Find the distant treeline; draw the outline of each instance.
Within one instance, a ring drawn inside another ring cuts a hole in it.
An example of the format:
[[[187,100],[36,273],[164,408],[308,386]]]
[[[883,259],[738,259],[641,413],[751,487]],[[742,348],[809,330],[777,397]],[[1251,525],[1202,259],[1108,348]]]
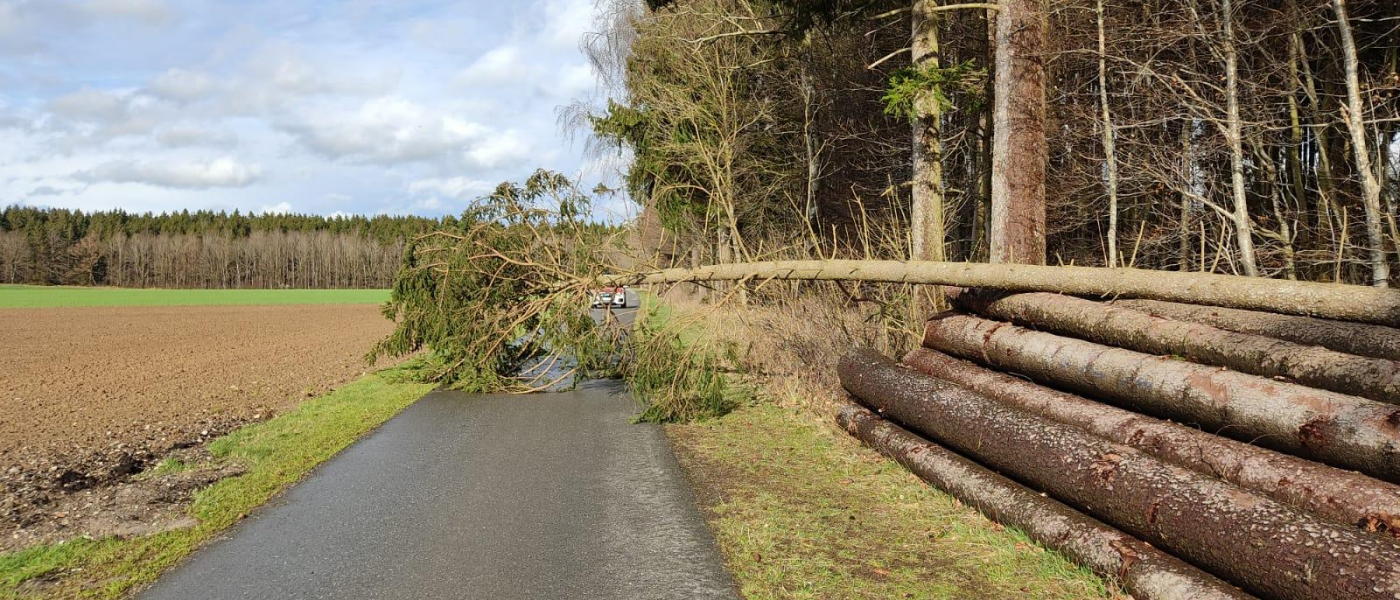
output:
[[[410,216],[336,217],[284,214],[254,215],[207,211],[133,215],[120,210],[89,213],[71,210],[10,207],[0,212],[0,282],[51,285],[106,285],[130,287],[223,288],[383,288],[391,285],[406,243],[413,236],[454,222],[451,216],[441,220]]]

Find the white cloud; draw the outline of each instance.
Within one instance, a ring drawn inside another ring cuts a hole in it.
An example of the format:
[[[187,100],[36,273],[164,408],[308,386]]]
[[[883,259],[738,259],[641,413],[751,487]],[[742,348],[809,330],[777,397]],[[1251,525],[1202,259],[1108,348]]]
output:
[[[254,213],[260,215],[285,215],[292,212],[292,207],[290,203],[284,201],[274,205],[264,205]]]
[[[386,97],[371,100],[350,111],[319,111],[303,116],[301,121],[286,124],[284,128],[293,133],[311,150],[332,158],[347,158],[385,164],[431,160],[456,151],[485,133],[485,128],[400,97]]]
[[[122,95],[115,92],[85,88],[56,98],[50,102],[50,109],[61,116],[90,121],[111,121],[125,117],[128,113],[128,102]]]
[[[462,176],[448,178],[433,178],[414,181],[408,184],[407,189],[412,195],[429,195],[462,199],[471,199],[484,195],[492,190],[495,186],[489,182]]]
[[[593,22],[594,9],[593,0],[546,0],[543,4],[542,10],[545,17],[544,36],[546,40],[557,48],[574,49],[578,46],[583,35],[588,32]]]
[[[466,199],[491,191],[487,181],[521,180],[538,166],[572,174],[582,166],[555,125],[555,106],[592,90],[593,73],[577,52],[578,37],[591,25],[592,0],[540,0],[472,5],[415,0],[326,3],[315,0],[248,0],[238,3],[183,0],[0,0],[0,132],[0,197],[21,198],[48,193],[56,206],[90,209],[115,206],[160,210],[201,207],[252,210],[285,198],[302,211],[365,213],[386,209],[422,214],[453,209]]]
[[[213,188],[240,188],[249,186],[261,178],[261,167],[255,164],[251,165],[244,164],[232,158],[227,157],[205,162],[159,163],[123,160],[107,162],[92,169],[74,174],[75,179],[91,183],[109,182],[114,183],[134,183],[160,187],[197,190]]]
[[[150,25],[165,25],[169,23],[174,15],[172,10],[161,0],[89,0],[79,7],[83,12],[96,17],[115,17],[135,19]]]
[[[492,169],[528,162],[532,158],[533,152],[528,142],[512,131],[507,131],[484,139],[474,147],[466,152],[469,163],[475,166]]]
[[[588,63],[579,63],[562,69],[556,80],[558,84],[550,90],[557,96],[564,98],[573,98],[594,90],[597,85],[597,77],[592,65]]]
[[[532,74],[538,73],[538,68],[526,62],[519,48],[513,44],[496,47],[483,55],[458,75],[458,84],[465,87],[500,85],[528,81]]]
[[[308,148],[326,157],[387,165],[426,162],[449,168],[459,167],[492,169],[513,165],[531,158],[531,145],[512,130],[502,132],[463,118],[444,108],[425,105],[400,97],[383,97],[368,101],[351,110],[323,110],[301,115],[300,120],[289,120],[281,126]]]
[[[162,98],[180,101],[189,101],[197,99],[206,95],[214,89],[214,80],[208,74],[176,68],[172,68],[158,76],[146,87],[151,93]]]
[[[227,146],[237,143],[237,137],[226,132],[196,125],[184,124],[177,124],[163,127],[156,130],[154,137],[155,141],[166,147]]]

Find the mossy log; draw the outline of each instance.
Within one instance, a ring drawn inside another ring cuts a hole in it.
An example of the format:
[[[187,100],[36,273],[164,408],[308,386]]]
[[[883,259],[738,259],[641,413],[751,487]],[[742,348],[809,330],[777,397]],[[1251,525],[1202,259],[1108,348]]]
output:
[[[980,511],[993,521],[1020,529],[1033,539],[1101,575],[1117,581],[1138,600],[1240,600],[1252,596],[1135,538],[991,471],[877,416],[865,408],[847,403],[837,413],[837,422],[846,431],[872,448],[897,461],[924,480]]]
[[[918,349],[905,356],[904,363],[915,370],[981,394],[1009,406],[1080,429],[1113,442],[1133,447],[1170,463],[1222,479],[1328,519],[1370,531],[1400,537],[1400,486],[1348,471],[1210,434],[1193,428],[1120,409],[1046,387],[929,349]]]
[[[1199,323],[1160,317],[1123,306],[1049,293],[1004,294],[999,292],[977,291],[955,295],[954,304],[964,310],[1030,327],[1150,354],[1181,356],[1197,363],[1226,367],[1238,371],[1268,377],[1285,378],[1309,386],[1400,405],[1400,361],[1364,357],[1258,335],[1234,332]]]
[[[966,315],[946,315],[927,323],[925,346],[1147,414],[1198,426],[1213,432],[1378,477],[1391,482],[1400,482],[1400,407],[1361,398],[1194,363],[1107,346]]]
[[[1025,484],[1261,596],[1286,600],[1394,600],[1400,596],[1400,546],[1389,540],[1333,523],[1211,477],[1169,464],[1138,451],[1058,423],[1011,408],[963,388],[916,372],[869,350],[858,350],[842,360],[837,370],[844,388],[877,413]]]

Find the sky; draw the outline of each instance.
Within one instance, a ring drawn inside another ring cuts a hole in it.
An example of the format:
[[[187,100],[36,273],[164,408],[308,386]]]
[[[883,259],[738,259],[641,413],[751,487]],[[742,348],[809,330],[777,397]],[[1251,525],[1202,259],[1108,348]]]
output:
[[[453,214],[503,180],[520,180],[541,166],[579,178],[585,188],[617,180],[618,159],[584,157],[583,143],[559,126],[557,107],[599,96],[597,77],[579,48],[582,36],[593,27],[593,0],[0,0],[0,203],[133,212],[209,209],[317,214]],[[598,208],[610,221],[627,217],[626,201],[614,197]]]

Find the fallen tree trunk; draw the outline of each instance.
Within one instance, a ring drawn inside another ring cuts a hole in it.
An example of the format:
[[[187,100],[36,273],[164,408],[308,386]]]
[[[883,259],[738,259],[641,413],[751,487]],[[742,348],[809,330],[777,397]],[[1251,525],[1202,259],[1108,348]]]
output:
[[[1254,311],[1147,300],[1122,300],[1113,304],[1163,317],[1200,323],[1232,331],[1276,338],[1300,344],[1315,345],[1350,354],[1400,361],[1400,328],[1341,322],[1314,318]]]
[[[924,346],[973,360],[1141,412],[1202,427],[1235,438],[1365,473],[1392,482],[1400,482],[1400,407],[1227,370],[1102,345],[965,315],[951,315],[928,322]]]
[[[930,349],[917,349],[904,358],[905,364],[920,372],[960,386],[1017,409],[1077,428],[1108,440],[1134,448],[1168,462],[1209,476],[1213,476],[1340,523],[1400,538],[1400,487],[1359,474],[1224,438],[1178,424],[1149,417],[1027,382]]]
[[[650,284],[714,281],[768,280],[835,280],[947,285],[1017,291],[1049,291],[1080,295],[1170,300],[1382,324],[1400,325],[1400,290],[1198,273],[1083,267],[905,261],[814,260],[810,261],[778,261],[714,265],[690,269],[679,268],[643,273],[599,277],[601,285]]]
[[[1141,541],[1008,479],[879,417],[862,407],[850,403],[838,411],[837,422],[843,429],[869,446],[892,458],[935,487],[976,508],[995,522],[1020,529],[1033,539],[1103,576],[1114,578],[1138,600],[1219,599],[1243,599],[1251,596]]]
[[[1260,595],[1285,600],[1318,599],[1393,600],[1400,595],[1400,547],[1388,540],[1318,519],[1302,511],[1250,493],[1228,483],[1159,461],[1142,453],[1061,424],[1015,410],[973,392],[909,370],[870,350],[859,350],[842,360],[837,370],[844,387],[866,405],[893,420],[1048,494]]]
[[[954,305],[971,312],[1044,330],[1151,354],[1181,356],[1198,363],[1219,366],[1266,377],[1288,378],[1308,386],[1400,404],[1400,362],[1352,355],[1320,347],[1303,345],[1258,335],[1234,332],[1199,323],[1163,318],[1119,305],[1111,305],[1075,297],[1046,293],[1010,294],[978,291],[956,295]]]

